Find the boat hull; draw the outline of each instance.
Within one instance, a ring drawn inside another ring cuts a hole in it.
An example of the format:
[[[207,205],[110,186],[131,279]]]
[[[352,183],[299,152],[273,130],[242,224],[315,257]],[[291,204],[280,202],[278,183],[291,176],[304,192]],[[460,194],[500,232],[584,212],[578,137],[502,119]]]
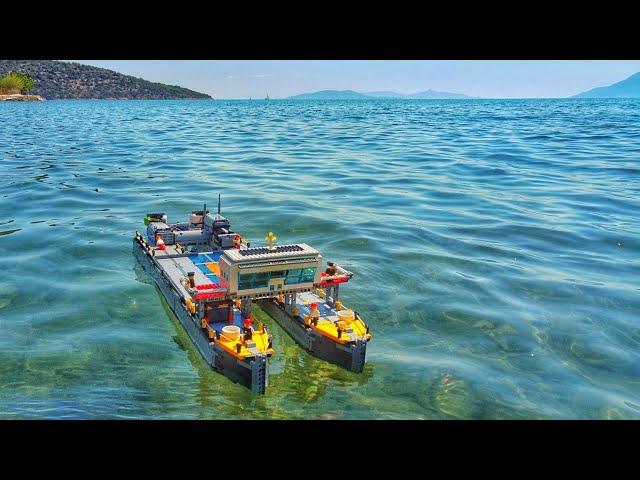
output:
[[[365,363],[367,340],[360,340],[346,344],[340,344],[306,327],[298,320],[294,318],[280,305],[274,299],[265,299],[257,302],[259,306],[275,320],[297,343],[311,354],[316,357],[357,373],[362,372]]]
[[[210,340],[204,331],[200,327],[183,306],[182,300],[171,286],[169,281],[163,275],[161,269],[157,267],[146,250],[145,251],[134,238],[133,245],[133,253],[139,263],[145,271],[155,282],[179,322],[203,358],[213,369],[229,378],[233,381],[242,384],[257,394],[265,394],[268,383],[268,357],[264,355],[247,358],[240,360]]]

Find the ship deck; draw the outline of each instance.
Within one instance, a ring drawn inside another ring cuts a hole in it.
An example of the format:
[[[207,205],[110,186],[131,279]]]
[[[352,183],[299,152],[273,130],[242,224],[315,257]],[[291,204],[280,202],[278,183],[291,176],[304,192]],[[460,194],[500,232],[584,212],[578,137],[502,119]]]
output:
[[[330,337],[339,342],[349,340],[355,341],[368,335],[365,324],[360,320],[352,322],[342,334],[338,337],[339,317],[336,310],[328,304],[323,298],[312,292],[303,292],[296,295],[296,305],[299,310],[301,319],[311,313],[310,304],[314,303],[318,306],[319,315],[318,324],[313,328],[321,333]]]
[[[311,313],[310,303],[317,303],[320,316],[319,320],[327,320],[335,323],[338,319],[336,310],[330,307],[326,302],[326,300],[311,292],[304,292],[296,294],[296,304],[300,312],[301,318]]]
[[[155,250],[155,259],[171,282],[185,297],[189,298],[191,295],[180,281],[185,278],[190,271],[195,273],[196,286],[214,284],[220,285],[221,281],[218,261],[223,252],[218,251],[182,254],[172,245],[166,247],[166,250]],[[240,311],[237,308],[230,306],[213,310],[209,316],[210,321],[209,326],[217,331],[222,331],[222,327],[233,324],[243,328],[243,319]],[[232,308],[234,318],[229,323],[228,308]]]
[[[220,284],[220,270],[218,265],[218,261],[223,252],[208,252],[206,253],[189,254],[188,258],[197,269],[208,279],[209,283],[213,283]],[[196,277],[196,285],[199,284]]]
[[[155,250],[155,259],[166,275],[178,290],[185,296],[190,296],[186,289],[182,284],[181,279],[186,278],[189,272],[194,272],[196,286],[214,284],[221,287],[220,271],[218,265],[218,261],[223,252],[212,252],[190,253],[184,254],[178,251],[174,245],[167,246],[165,250]]]

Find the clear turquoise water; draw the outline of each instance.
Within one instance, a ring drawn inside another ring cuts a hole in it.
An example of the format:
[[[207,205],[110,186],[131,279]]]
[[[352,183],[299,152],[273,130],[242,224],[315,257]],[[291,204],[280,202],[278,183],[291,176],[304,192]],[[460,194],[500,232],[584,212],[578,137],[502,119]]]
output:
[[[222,101],[59,101],[0,105],[0,418],[33,418],[640,418],[640,101],[515,100],[497,101],[226,102]],[[271,321],[278,355],[273,359],[269,394],[260,399],[206,367],[131,254],[131,238],[147,211],[165,211],[174,222],[207,201],[212,205],[221,191],[224,213],[250,241],[259,242],[270,229],[285,242],[308,242],[357,274],[341,295],[367,318],[374,333],[364,374],[356,375],[308,356]]]

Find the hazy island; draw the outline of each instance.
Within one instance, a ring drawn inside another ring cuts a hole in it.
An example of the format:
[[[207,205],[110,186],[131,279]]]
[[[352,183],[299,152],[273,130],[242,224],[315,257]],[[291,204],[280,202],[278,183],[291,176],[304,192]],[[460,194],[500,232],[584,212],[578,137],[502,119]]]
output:
[[[287,97],[288,100],[339,100],[384,98],[393,99],[477,99],[480,97],[472,97],[464,94],[431,90],[424,91],[411,94],[406,94],[389,91],[358,92],[353,90],[322,90],[315,92],[305,93],[293,96]],[[612,85],[595,88],[571,97],[573,98],[640,98],[640,71],[623,80]]]
[[[351,90],[344,90],[340,91],[334,90],[323,90],[317,92],[300,94],[298,95],[287,97],[287,99],[303,99],[305,100],[310,99],[335,100],[356,99],[360,99],[369,98],[365,95]]]
[[[600,87],[592,89],[574,96],[574,98],[640,98],[640,72],[638,72],[626,79],[608,86]]]
[[[173,85],[152,82],[106,69],[70,62],[47,60],[0,60],[0,78],[11,77],[4,89],[0,81],[0,96],[5,100],[73,99],[211,99],[210,95]],[[26,89],[16,85],[16,75],[30,78],[34,83]],[[24,95],[27,91],[31,95]]]
[[[286,98],[289,99],[302,99],[306,100],[311,99],[334,100],[358,99],[388,98],[393,99],[469,99],[476,98],[467,95],[456,93],[428,90],[411,94],[405,94],[389,91],[368,92],[362,93],[351,90],[324,90],[316,92],[300,94]]]

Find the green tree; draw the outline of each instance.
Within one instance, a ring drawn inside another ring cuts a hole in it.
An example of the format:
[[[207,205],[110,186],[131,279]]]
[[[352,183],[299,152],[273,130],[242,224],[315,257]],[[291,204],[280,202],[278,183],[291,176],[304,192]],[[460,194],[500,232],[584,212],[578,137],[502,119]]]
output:
[[[21,93],[25,94],[32,90],[35,84],[34,80],[28,73],[24,73],[16,72],[16,75],[18,75],[22,82],[22,84]]]
[[[0,93],[15,93],[19,92],[24,94],[31,90],[36,83],[28,73],[10,72],[0,78]]]
[[[8,94],[19,93],[23,86],[23,82],[21,78],[16,75],[12,72],[10,72],[4,76],[0,78],[0,94]]]

